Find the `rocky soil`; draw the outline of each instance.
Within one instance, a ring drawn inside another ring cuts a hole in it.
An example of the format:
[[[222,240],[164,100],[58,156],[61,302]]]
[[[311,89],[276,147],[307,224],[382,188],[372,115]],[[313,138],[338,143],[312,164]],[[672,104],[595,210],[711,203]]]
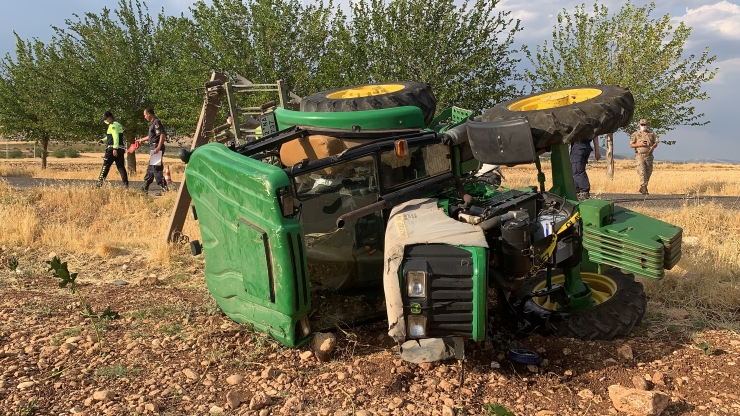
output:
[[[82,283],[79,290],[97,313],[109,306],[122,317],[97,324],[100,341],[88,318],[81,315],[80,298],[59,287],[49,274],[28,273],[21,279],[10,277],[11,272],[5,267],[0,269],[2,297],[0,301],[0,414],[9,415],[308,415],[506,415],[504,408],[519,416],[643,414],[680,415],[740,415],[740,337],[728,331],[704,329],[693,334],[661,330],[649,320],[629,338],[606,342],[590,342],[535,335],[515,340],[495,331],[490,343],[469,344],[465,361],[415,365],[398,360],[393,342],[385,334],[384,323],[343,331],[322,339],[324,351],[316,354],[309,345],[291,350],[222,315],[206,290],[201,271],[194,271],[185,285],[180,277],[134,276],[121,271],[119,279]],[[544,359],[541,366],[523,366],[506,360],[505,349],[514,346],[536,350]]]

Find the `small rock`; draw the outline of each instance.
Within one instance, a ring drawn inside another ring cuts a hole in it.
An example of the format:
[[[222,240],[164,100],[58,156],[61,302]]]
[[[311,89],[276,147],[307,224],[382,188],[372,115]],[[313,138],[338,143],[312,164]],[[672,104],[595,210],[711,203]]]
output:
[[[491,367],[491,369],[499,369],[501,368],[501,364],[500,363],[496,361],[492,361],[490,365]]]
[[[239,384],[244,380],[244,376],[236,374],[228,377],[226,380],[229,385],[235,385]]]
[[[633,352],[631,346],[628,344],[624,344],[618,348],[617,352],[620,358],[624,360],[629,361],[633,360],[634,358]]]
[[[358,410],[355,412],[355,416],[371,416],[373,415],[369,412],[364,410]]]
[[[223,408],[215,405],[211,407],[209,411],[210,414],[223,414],[224,410]]]
[[[555,412],[548,410],[542,410],[535,413],[535,416],[557,416],[559,415]]]
[[[442,416],[455,416],[455,414],[452,408],[446,405],[443,405],[442,410]]]
[[[83,339],[83,338],[79,336],[73,336],[75,337],[70,337],[64,341],[66,342],[64,343],[75,344],[76,344]]]
[[[567,370],[564,372],[564,376],[572,376],[574,374],[572,370]]]
[[[612,358],[608,358],[604,360],[604,365],[609,366],[614,365],[618,363],[617,360],[616,360]]]
[[[312,351],[305,351],[300,354],[300,359],[303,361],[305,361],[311,358],[314,354]]]
[[[116,286],[125,286],[129,284],[127,281],[118,279],[120,280],[114,280],[113,283]],[[124,270],[126,270],[127,266],[125,264],[124,266]]]
[[[264,369],[261,374],[261,378],[264,380],[271,380],[275,378],[277,374],[277,371],[271,366]]]
[[[74,344],[69,343],[65,343],[61,345],[59,349],[64,353],[68,353],[72,352],[77,349],[77,346]]]
[[[569,356],[567,355],[571,354],[571,350],[568,348],[564,348],[562,352],[564,356]]]
[[[528,366],[527,364],[527,368],[530,372],[534,373],[536,373],[540,370],[539,369],[536,365],[530,364]]]
[[[111,391],[105,390],[98,390],[100,391],[95,391],[93,394],[93,399],[97,401],[110,401],[114,399],[115,399],[115,393]]]
[[[249,409],[252,410],[260,410],[267,406],[272,404],[272,399],[263,392],[257,392],[252,398],[250,402]]]
[[[145,410],[149,412],[155,413],[159,413],[159,407],[157,404],[153,403],[146,403],[145,406]]]
[[[683,236],[682,239],[682,245],[689,247],[691,247],[695,246],[699,244],[699,237],[693,236]]]
[[[259,416],[268,416],[270,414],[270,410],[268,409],[263,409],[259,412]]]
[[[590,390],[588,389],[584,389],[579,392],[578,395],[580,397],[583,399],[588,400],[592,399],[594,397],[594,393]]]
[[[30,387],[34,385],[36,383],[32,381],[26,381],[28,382],[23,382],[18,384],[17,387],[20,390],[22,390]]]
[[[240,406],[240,404],[244,401],[244,396],[243,392],[235,390],[231,390],[226,394],[227,407],[231,409],[235,409]]]
[[[663,386],[665,385],[663,372],[658,371],[657,370],[652,377],[652,381],[654,384]]]
[[[433,363],[428,362],[426,363],[422,363],[418,364],[418,366],[421,370],[426,371],[430,371],[433,367]]]
[[[454,386],[445,380],[441,380],[438,385],[439,387],[440,388],[445,391],[448,392],[452,391],[454,388]]]
[[[340,381],[345,380],[347,377],[347,373],[342,372],[338,372],[340,373],[337,373],[337,379]]]
[[[619,385],[613,385],[608,388],[610,398],[615,408],[619,411],[635,415],[654,416],[660,415],[670,403],[670,397],[662,393],[658,392],[646,391],[626,388]]]
[[[336,348],[336,335],[332,333],[317,333],[314,337],[311,342],[311,348],[314,352],[316,356],[320,361],[327,362],[331,360],[331,356]]]
[[[392,409],[399,409],[403,406],[404,402],[404,399],[397,397],[392,399],[390,405],[389,403],[389,408]]]
[[[182,373],[189,379],[194,380],[198,378],[198,376],[195,372],[191,370],[186,368],[187,369],[182,370]]]
[[[295,415],[299,414],[303,409],[302,405],[302,401],[296,397],[291,397],[286,400],[280,412],[284,415]]]
[[[643,377],[639,375],[635,375],[632,379],[633,384],[636,389],[645,391],[649,390],[649,385],[646,379]]]

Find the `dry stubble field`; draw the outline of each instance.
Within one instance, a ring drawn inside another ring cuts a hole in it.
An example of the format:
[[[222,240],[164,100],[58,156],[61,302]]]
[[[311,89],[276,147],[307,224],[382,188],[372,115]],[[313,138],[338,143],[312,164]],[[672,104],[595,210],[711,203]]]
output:
[[[739,208],[729,209],[709,204],[687,203],[649,214],[684,227],[685,242],[683,260],[661,281],[643,281],[650,300],[646,322],[630,337],[609,342],[586,342],[533,335],[514,339],[509,332],[494,326],[492,342],[469,346],[466,361],[417,366],[398,361],[382,324],[338,332],[338,347],[331,362],[321,362],[303,349],[289,349],[221,315],[205,288],[202,258],[192,258],[186,245],[161,242],[175,196],[150,197],[115,187],[63,187],[16,190],[0,182],[0,286],[4,295],[0,308],[0,413],[9,415],[130,414],[195,415],[216,414],[309,414],[322,415],[403,414],[484,415],[488,404],[499,403],[518,415],[617,415],[606,389],[615,383],[631,388],[636,378],[671,398],[664,415],[740,414],[740,399],[735,392],[740,379],[738,320],[740,301],[740,227],[736,226]],[[740,195],[737,178],[740,168],[734,166],[658,164],[651,186],[651,193]],[[58,286],[44,262],[55,255],[68,262],[71,271],[79,273],[80,291],[96,313],[109,306],[122,317],[96,323],[102,341],[81,313],[79,298]],[[26,162],[0,164],[0,175],[89,179],[96,178],[99,159],[85,165],[76,160],[63,165],[54,162],[44,173]],[[636,181],[633,162],[618,162],[615,182],[606,180],[602,163],[589,168],[594,193],[634,192]],[[503,352],[512,345],[540,351],[547,361],[538,368],[519,367],[504,359]],[[534,184],[532,169],[507,168],[505,186]],[[184,233],[197,240],[198,226],[188,220]],[[619,356],[617,348],[629,344],[634,358]],[[9,269],[9,260],[18,258],[18,270]],[[172,170],[177,181],[182,165]]]

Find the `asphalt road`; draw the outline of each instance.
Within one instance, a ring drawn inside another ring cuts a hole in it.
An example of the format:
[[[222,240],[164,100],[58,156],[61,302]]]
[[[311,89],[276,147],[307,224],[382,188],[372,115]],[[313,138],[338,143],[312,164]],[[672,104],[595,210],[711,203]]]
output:
[[[713,202],[727,209],[735,209],[740,210],[740,196],[697,196],[675,195],[654,195],[644,196],[636,193],[634,194],[592,194],[593,198],[613,201],[617,205],[624,206],[628,208],[679,208],[683,206],[688,206]],[[2,178],[12,186],[19,189],[44,186],[51,187],[64,185],[95,186],[96,180],[49,179],[12,177]],[[156,184],[152,184],[149,191],[155,195],[162,192]],[[139,189],[144,183],[140,181],[131,181],[130,186],[134,189]],[[106,186],[121,186],[121,182],[117,180],[107,181]],[[179,182],[172,182],[171,189],[178,190]]]

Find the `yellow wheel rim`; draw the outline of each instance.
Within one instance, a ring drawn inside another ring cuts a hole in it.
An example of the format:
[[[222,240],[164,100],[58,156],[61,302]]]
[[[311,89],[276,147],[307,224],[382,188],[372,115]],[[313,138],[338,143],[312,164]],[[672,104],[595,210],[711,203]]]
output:
[[[607,301],[615,294],[618,288],[616,282],[607,276],[594,273],[585,272],[581,272],[581,277],[583,281],[588,283],[592,291],[592,298],[595,302],[598,305]],[[555,311],[558,310],[558,304],[550,300],[550,296],[545,296],[531,299],[543,308]],[[563,285],[565,280],[565,275],[561,274],[552,277],[552,283]],[[541,290],[546,287],[547,282],[544,280],[534,287],[533,291]]]
[[[566,106],[571,104],[578,103],[597,97],[602,93],[601,90],[593,88],[578,88],[574,89],[562,90],[537,95],[516,101],[508,106],[508,109],[512,111],[527,111],[540,110]]]
[[[370,85],[354,87],[334,92],[326,95],[327,98],[332,99],[344,99],[374,96],[396,92],[401,90],[405,87],[400,84],[376,84],[374,85]]]

